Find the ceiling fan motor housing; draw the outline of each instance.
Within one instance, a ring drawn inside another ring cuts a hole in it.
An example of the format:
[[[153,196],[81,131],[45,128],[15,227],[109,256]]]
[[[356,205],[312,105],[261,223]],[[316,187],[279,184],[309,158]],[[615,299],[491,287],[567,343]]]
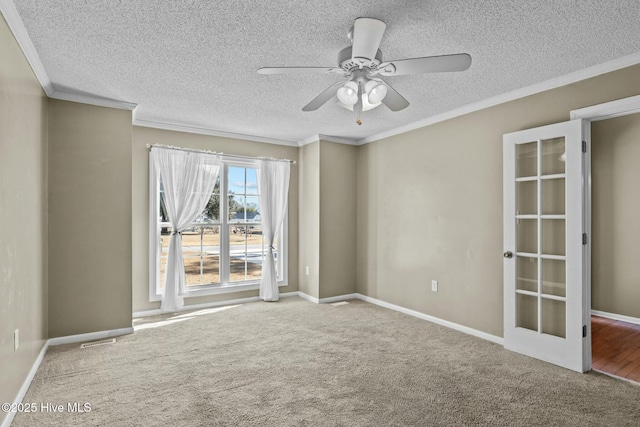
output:
[[[340,51],[338,54],[338,61],[339,67],[348,73],[355,69],[359,69],[361,65],[364,67],[369,68],[370,71],[377,70],[379,65],[382,61],[382,53],[380,49],[377,50],[376,57],[370,61],[366,61],[362,64],[361,61],[354,61],[352,58],[352,46],[348,46]]]

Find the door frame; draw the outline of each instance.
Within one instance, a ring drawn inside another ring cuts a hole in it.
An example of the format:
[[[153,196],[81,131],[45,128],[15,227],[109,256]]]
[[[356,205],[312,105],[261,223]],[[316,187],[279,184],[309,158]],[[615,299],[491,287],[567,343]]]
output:
[[[584,201],[582,208],[583,227],[588,237],[583,262],[583,318],[590,319],[591,313],[591,262],[592,250],[591,246],[592,228],[592,182],[591,159],[591,123],[597,121],[633,114],[640,113],[640,95],[637,95],[570,111],[570,120],[583,119],[583,135],[585,139],[587,149],[584,158],[584,172],[585,188]],[[584,356],[583,365],[588,373],[592,368],[591,327],[590,320],[587,324],[587,336],[584,342]]]

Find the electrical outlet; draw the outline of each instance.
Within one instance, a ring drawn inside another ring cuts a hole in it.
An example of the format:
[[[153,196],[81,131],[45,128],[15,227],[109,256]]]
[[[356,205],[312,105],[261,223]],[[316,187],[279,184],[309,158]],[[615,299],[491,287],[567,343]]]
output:
[[[17,350],[19,346],[19,329],[16,329],[14,332],[14,352],[17,351]]]
[[[309,266],[306,266],[306,275],[309,275],[310,274],[310,270]]]
[[[431,285],[431,289],[433,292],[437,292],[438,290],[438,281],[436,280],[432,280]]]

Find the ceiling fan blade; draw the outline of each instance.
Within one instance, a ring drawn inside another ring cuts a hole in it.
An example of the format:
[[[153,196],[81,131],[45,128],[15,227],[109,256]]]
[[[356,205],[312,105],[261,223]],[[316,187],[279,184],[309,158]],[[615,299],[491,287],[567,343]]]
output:
[[[340,86],[344,85],[343,81],[334,84],[328,88],[306,105],[302,109],[302,111],[314,111],[323,105],[333,97],[335,96]]]
[[[379,70],[379,74],[385,76],[390,76],[427,73],[447,72],[462,71],[467,70],[471,64],[471,56],[465,53],[457,54],[417,58],[393,61],[386,63],[380,64]]]
[[[282,74],[344,74],[344,70],[340,68],[330,67],[264,67],[257,70],[259,74],[267,75]]]
[[[385,81],[383,81],[387,88],[387,95],[383,98],[382,103],[386,105],[390,110],[395,111],[399,111],[409,106],[409,102],[403,97]]]
[[[387,25],[382,21],[370,18],[357,18],[354,23],[353,35],[352,58],[354,60],[374,60],[382,38]]]

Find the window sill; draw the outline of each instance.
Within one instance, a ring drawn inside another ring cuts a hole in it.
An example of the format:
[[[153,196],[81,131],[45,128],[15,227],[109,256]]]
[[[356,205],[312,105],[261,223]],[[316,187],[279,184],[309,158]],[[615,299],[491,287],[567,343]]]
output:
[[[248,282],[235,284],[206,285],[199,286],[195,289],[188,290],[184,297],[185,298],[196,297],[229,293],[246,291],[259,289],[259,281]],[[162,294],[157,294],[150,298],[150,302],[161,301],[162,299]],[[277,283],[279,287],[287,286],[287,282],[281,281]]]

